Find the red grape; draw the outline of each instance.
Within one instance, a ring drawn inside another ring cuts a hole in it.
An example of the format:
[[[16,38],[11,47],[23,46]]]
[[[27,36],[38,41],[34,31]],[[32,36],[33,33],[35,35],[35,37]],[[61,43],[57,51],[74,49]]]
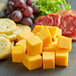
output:
[[[33,10],[30,6],[26,6],[26,8],[24,8],[23,13],[24,16],[29,17],[33,14]]]
[[[16,10],[11,14],[11,19],[15,21],[16,22],[17,22],[21,21],[23,16],[21,12],[22,11]]]
[[[22,8],[26,6],[26,0],[14,0],[15,6],[17,8]]]
[[[15,0],[9,0],[7,1],[12,1],[13,2]]]
[[[15,9],[14,4],[14,2],[10,1],[7,3],[7,7],[10,12],[11,12]]]
[[[34,20],[34,15],[32,15],[28,18],[32,18],[30,19]]]
[[[6,16],[10,13],[8,9],[6,8],[4,8],[4,15]]]
[[[33,11],[34,16],[35,15],[39,15],[40,13],[39,9],[36,5],[32,5]]]
[[[33,21],[29,18],[25,17],[24,16],[21,22],[23,25],[27,25],[32,26],[33,25]]]
[[[29,6],[33,5],[31,4],[35,2],[34,0],[26,0],[26,4]]]

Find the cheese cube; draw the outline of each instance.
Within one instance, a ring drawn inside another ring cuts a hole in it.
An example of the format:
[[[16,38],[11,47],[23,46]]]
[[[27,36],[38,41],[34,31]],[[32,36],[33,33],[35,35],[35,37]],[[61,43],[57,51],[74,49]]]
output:
[[[19,40],[16,44],[16,46],[23,46],[25,49],[26,51],[26,40],[24,39]]]
[[[35,34],[39,32],[43,29],[44,29],[44,26],[40,25],[36,25],[33,30],[32,32]]]
[[[42,52],[42,45],[43,47],[42,40],[37,36],[33,36],[35,37],[31,37],[26,40],[26,42],[27,54],[34,55],[41,54]]]
[[[58,36],[62,35],[62,30],[57,27],[47,26],[44,27],[47,28],[48,28],[50,32],[51,36],[53,39],[57,37]]]
[[[55,64],[59,66],[68,66],[68,52],[56,52],[56,63]]]
[[[55,42],[52,42],[52,44],[48,44],[47,46],[43,48],[44,52],[54,52],[56,48],[56,46]]]
[[[57,48],[53,51],[58,52],[68,52],[72,50],[68,49],[65,49]]]
[[[34,36],[35,35],[31,32],[25,29],[25,30],[22,31],[18,36],[18,40],[25,39],[26,40],[30,37]]]
[[[71,39],[67,37],[62,36],[58,36],[58,45],[57,46],[58,48],[69,49],[71,50],[72,46],[71,48],[72,44],[72,39]]]
[[[57,39],[56,37],[55,41],[54,41],[50,44],[49,44],[43,48],[43,51],[46,52],[55,52],[55,50],[57,46]]]
[[[43,52],[43,69],[54,69],[55,67],[55,53],[53,52]]]
[[[12,62],[17,62],[22,63],[23,61],[25,50],[23,46],[14,46],[12,49]]]
[[[43,46],[45,46],[51,43],[52,41],[50,33],[48,29],[44,29],[42,30],[36,34],[38,37],[39,35],[39,37],[43,42]]]
[[[62,34],[62,30],[58,28],[57,31],[57,36],[61,36]]]
[[[25,54],[24,57],[23,64],[28,70],[32,70],[37,69],[42,67],[42,59],[41,55],[31,56],[30,56],[27,54]]]

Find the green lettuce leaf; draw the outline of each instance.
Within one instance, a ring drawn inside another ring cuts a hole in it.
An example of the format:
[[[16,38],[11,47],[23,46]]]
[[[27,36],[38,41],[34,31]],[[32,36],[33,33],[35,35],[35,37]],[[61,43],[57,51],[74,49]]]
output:
[[[71,6],[69,2],[67,2],[64,0],[35,0],[35,3],[33,4],[35,4],[39,7],[41,14],[42,15],[46,15],[52,13],[56,13],[60,10],[62,9],[65,10],[71,10]]]

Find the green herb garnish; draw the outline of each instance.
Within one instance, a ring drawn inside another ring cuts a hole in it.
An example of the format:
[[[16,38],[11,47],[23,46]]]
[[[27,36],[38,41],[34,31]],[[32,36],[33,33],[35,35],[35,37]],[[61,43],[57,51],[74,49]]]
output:
[[[63,9],[64,10],[71,10],[71,6],[69,2],[67,2],[64,0],[35,0],[35,4],[40,8],[41,15],[46,15],[52,13],[57,13],[58,11]]]

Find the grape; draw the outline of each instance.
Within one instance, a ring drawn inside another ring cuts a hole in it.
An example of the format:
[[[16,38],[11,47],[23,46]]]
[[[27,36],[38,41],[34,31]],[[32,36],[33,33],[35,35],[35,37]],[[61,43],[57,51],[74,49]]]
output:
[[[25,17],[24,16],[21,22],[23,25],[27,25],[32,26],[33,25],[33,21],[29,18]]]
[[[31,7],[27,6],[26,7],[25,9],[24,7],[23,14],[24,16],[29,17],[33,14],[33,9]]]
[[[39,9],[36,5],[32,5],[33,11],[34,16],[35,15],[39,15],[40,13]]]
[[[33,5],[31,4],[35,2],[34,0],[26,0],[26,4],[29,6]]]
[[[10,1],[14,2],[14,0],[8,0],[8,3]]]
[[[4,10],[4,15],[6,16],[10,13],[8,9],[5,7]]]
[[[26,0],[14,0],[15,6],[17,8],[22,8],[26,6]]]
[[[14,2],[10,1],[7,3],[7,7],[10,12],[14,11],[15,7],[14,6]]]
[[[13,0],[8,0],[8,2],[11,1]]]
[[[18,22],[22,20],[23,15],[22,15],[21,11],[17,10],[13,11],[15,12],[12,12],[11,16],[12,17],[10,18],[16,22]]]
[[[34,20],[34,15],[32,15],[28,18],[32,18],[30,19]]]

